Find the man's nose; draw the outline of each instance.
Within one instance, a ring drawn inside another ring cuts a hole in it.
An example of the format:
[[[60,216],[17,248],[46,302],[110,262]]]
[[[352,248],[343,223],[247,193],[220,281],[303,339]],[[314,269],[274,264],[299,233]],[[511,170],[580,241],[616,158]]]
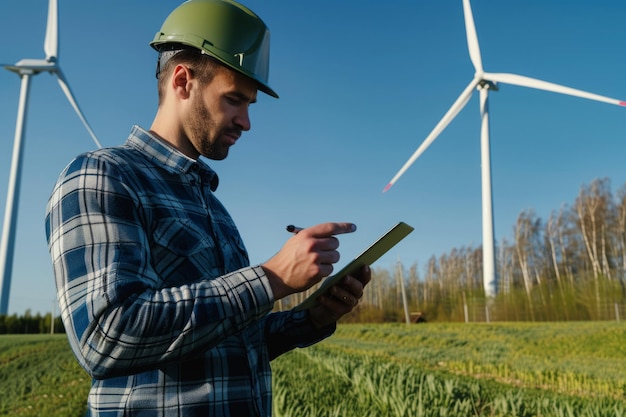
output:
[[[251,127],[251,125],[248,108],[247,110],[247,107],[246,109],[241,111],[237,116],[234,122],[242,131],[249,131]]]

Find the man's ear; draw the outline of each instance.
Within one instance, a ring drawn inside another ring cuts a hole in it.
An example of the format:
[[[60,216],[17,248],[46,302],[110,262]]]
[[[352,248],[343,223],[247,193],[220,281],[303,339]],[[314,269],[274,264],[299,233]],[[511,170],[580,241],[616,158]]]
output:
[[[190,91],[192,83],[193,76],[190,69],[186,65],[178,64],[174,69],[171,81],[171,86],[173,90],[177,97],[181,99],[187,99],[190,95]]]

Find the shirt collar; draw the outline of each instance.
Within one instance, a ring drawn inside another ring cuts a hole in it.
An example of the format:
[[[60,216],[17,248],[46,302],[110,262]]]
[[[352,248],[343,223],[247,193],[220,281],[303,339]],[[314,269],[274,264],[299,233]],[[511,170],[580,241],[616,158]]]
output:
[[[157,162],[170,172],[187,174],[196,171],[205,179],[207,179],[213,192],[217,189],[219,182],[219,178],[216,172],[205,163],[203,161],[190,158],[157,136],[137,125],[134,125],[128,138],[126,144],[143,152],[149,158]]]

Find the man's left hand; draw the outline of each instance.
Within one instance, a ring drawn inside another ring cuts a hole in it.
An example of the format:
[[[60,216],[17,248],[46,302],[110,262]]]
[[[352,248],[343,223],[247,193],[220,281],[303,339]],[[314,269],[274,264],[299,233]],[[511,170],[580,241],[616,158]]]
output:
[[[346,314],[352,311],[358,304],[363,294],[364,287],[371,281],[371,271],[369,266],[364,266],[358,274],[350,275],[346,276],[337,284],[329,288],[327,292],[322,295],[318,298],[318,305],[310,308],[310,319],[317,328],[321,328],[329,325],[337,321]]]

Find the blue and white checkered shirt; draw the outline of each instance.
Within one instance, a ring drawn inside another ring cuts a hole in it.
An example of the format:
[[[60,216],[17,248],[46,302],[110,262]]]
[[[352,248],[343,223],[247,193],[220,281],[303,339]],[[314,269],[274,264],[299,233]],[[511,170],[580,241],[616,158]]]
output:
[[[147,131],[135,126],[125,145],[96,151],[78,156],[62,172],[48,203],[46,229],[63,320],[71,346],[80,363],[94,380],[88,399],[89,414],[93,416],[270,416],[272,398],[270,360],[291,349],[310,345],[332,334],[334,326],[318,331],[311,325],[306,313],[283,312],[270,314],[275,301],[268,280],[260,266],[250,267],[246,250],[233,221],[214,194],[218,181],[217,174],[201,161],[188,158]]]

